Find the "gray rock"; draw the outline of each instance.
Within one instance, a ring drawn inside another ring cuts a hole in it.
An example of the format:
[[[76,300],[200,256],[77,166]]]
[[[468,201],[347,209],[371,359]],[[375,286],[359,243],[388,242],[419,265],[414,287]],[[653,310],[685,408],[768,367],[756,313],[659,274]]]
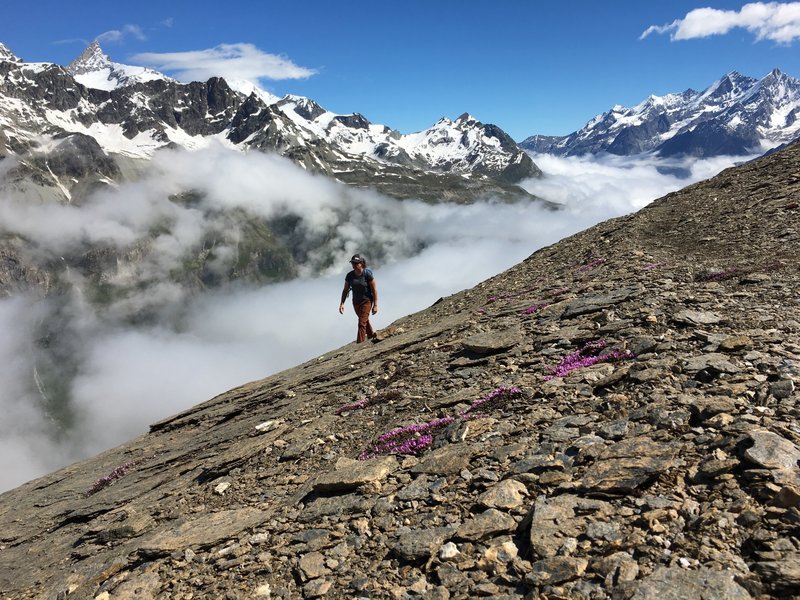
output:
[[[417,500],[429,497],[431,493],[431,481],[429,477],[423,474],[414,479],[411,483],[405,486],[398,491],[396,496],[400,500]]]
[[[410,470],[412,473],[440,475],[457,474],[469,466],[470,453],[468,446],[461,444],[449,444],[430,453],[424,456],[422,460]]]
[[[658,343],[653,337],[647,336],[637,336],[628,343],[628,350],[637,356],[650,352],[655,349]]]
[[[744,588],[734,581],[734,573],[713,571],[706,569],[691,571],[678,567],[659,567],[653,574],[642,580],[631,600],[685,600],[690,598],[698,600],[750,600],[751,596]]]
[[[364,512],[368,511],[375,501],[364,498],[355,494],[348,494],[344,495],[331,497],[319,497],[310,502],[298,516],[298,520],[305,523],[317,521],[320,517]]]
[[[591,569],[600,574],[606,578],[606,587],[613,588],[617,583],[635,580],[639,573],[639,565],[627,552],[617,552],[616,553],[596,559],[591,562]]]
[[[555,556],[564,542],[570,538],[575,538],[584,534],[589,518],[599,519],[612,513],[611,505],[603,501],[584,498],[568,494],[564,494],[550,498],[542,496],[537,498],[530,517],[530,540],[533,557],[546,558]]]
[[[455,536],[460,539],[473,540],[481,540],[489,538],[502,533],[507,533],[516,529],[517,523],[512,517],[500,511],[491,508],[466,520],[459,526]]]
[[[391,549],[399,556],[408,561],[415,561],[429,558],[433,555],[437,553],[447,539],[453,535],[456,530],[456,527],[441,527],[437,528],[420,529],[401,531],[395,542],[390,544]]]
[[[733,399],[726,397],[696,397],[691,400],[690,407],[693,413],[703,421],[721,413],[733,413],[737,411],[736,403]]]
[[[622,536],[619,524],[612,522],[591,522],[586,525],[585,533],[588,538],[594,540],[603,540],[611,542],[615,542],[621,540]]]
[[[584,573],[588,564],[588,560],[584,558],[562,557],[551,557],[534,562],[532,566],[532,571],[526,577],[526,581],[534,586],[551,585],[555,585],[576,579]]]
[[[479,496],[477,500],[478,504],[487,508],[508,509],[516,508],[520,506],[524,503],[524,499],[528,494],[526,486],[520,482],[512,479],[507,479],[498,483]]]
[[[738,335],[736,336],[728,336],[722,339],[719,343],[719,349],[726,352],[737,352],[741,350],[746,350],[752,348],[753,342],[750,337],[743,335]]]
[[[608,293],[586,296],[580,298],[569,303],[561,314],[561,319],[568,319],[587,314],[595,313],[613,306],[636,296],[640,291],[638,288],[632,287],[618,289]]]
[[[306,529],[293,536],[291,540],[298,552],[319,550],[328,547],[332,545],[330,532],[325,529]]]
[[[717,373],[723,373],[734,374],[740,371],[738,367],[729,361],[725,355],[716,353],[710,353],[692,357],[684,361],[684,367],[687,372],[694,373],[701,371],[710,370]]]
[[[445,563],[436,568],[436,574],[442,586],[449,590],[456,590],[467,580],[467,575],[463,573],[455,566],[449,563]]]
[[[768,583],[768,587],[779,597],[788,597],[794,595],[800,586],[800,555],[796,552],[790,551],[781,554],[779,560],[767,560],[754,564],[754,570],[762,576]]]
[[[330,569],[325,566],[325,556],[319,552],[311,552],[302,556],[298,562],[298,567],[305,581],[318,578],[322,576],[330,574]]]
[[[631,423],[626,419],[622,419],[600,424],[596,430],[597,433],[600,437],[613,440],[618,440],[624,437],[627,433]]]
[[[225,510],[196,516],[166,523],[142,539],[138,543],[140,550],[148,556],[168,554],[176,550],[181,550],[189,546],[209,547],[228,539],[236,537],[240,532],[260,524],[269,517],[256,508],[249,507],[235,510]]]
[[[775,382],[770,385],[770,394],[779,399],[785,399],[791,397],[792,394],[795,388],[794,382],[790,379],[784,379],[779,381]]]
[[[723,319],[718,315],[709,311],[705,311],[683,310],[673,315],[673,320],[677,322],[692,325],[707,325],[720,323]]]
[[[590,466],[581,480],[581,487],[588,492],[621,493],[629,493],[651,481],[673,465],[678,448],[674,445],[658,443],[646,437],[638,437],[613,444],[601,454],[597,462]]]
[[[363,461],[344,458],[338,460],[335,470],[321,475],[316,479],[313,485],[314,490],[323,492],[352,490],[368,483],[379,482],[399,467],[395,456],[385,456]]]
[[[507,350],[513,347],[519,343],[521,338],[521,331],[518,327],[505,330],[488,332],[477,334],[464,340],[463,345],[466,350],[480,354],[492,354]]]
[[[760,466],[768,469],[783,470],[797,470],[800,459],[800,449],[792,442],[770,431],[754,431],[748,436],[753,443],[751,447],[745,450],[744,454],[747,459]]]
[[[333,582],[329,580],[320,578],[309,581],[303,588],[304,598],[318,598],[326,595],[333,585]]]

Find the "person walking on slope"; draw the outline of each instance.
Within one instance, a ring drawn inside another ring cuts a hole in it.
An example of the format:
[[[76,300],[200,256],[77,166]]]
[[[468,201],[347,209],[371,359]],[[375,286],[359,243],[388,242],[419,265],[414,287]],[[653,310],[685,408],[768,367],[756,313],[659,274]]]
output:
[[[359,254],[354,254],[349,262],[354,269],[346,275],[339,308],[340,315],[344,313],[345,302],[350,291],[353,291],[353,305],[358,318],[358,329],[356,342],[360,343],[369,338],[375,338],[376,334],[369,321],[370,311],[374,316],[378,311],[378,294],[375,279],[371,270],[367,268],[365,258]]]

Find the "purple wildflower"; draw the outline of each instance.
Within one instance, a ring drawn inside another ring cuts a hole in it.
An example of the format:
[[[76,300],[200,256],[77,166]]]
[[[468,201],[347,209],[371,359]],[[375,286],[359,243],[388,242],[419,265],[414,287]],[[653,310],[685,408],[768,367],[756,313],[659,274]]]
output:
[[[362,452],[359,456],[359,460],[364,460],[381,455],[398,454],[416,454],[430,445],[433,440],[431,433],[446,426],[455,421],[454,417],[443,417],[426,423],[410,425],[393,429],[379,436],[374,445],[370,448]]]
[[[336,409],[335,414],[340,415],[341,413],[365,408],[368,404],[368,398],[365,397],[359,400],[342,406]]]
[[[578,272],[585,272],[590,270],[606,262],[604,258],[598,258],[582,266],[578,270]]]
[[[537,303],[521,311],[521,314],[526,315],[534,314],[539,311],[549,306],[549,303]]]
[[[430,446],[433,442],[433,433],[456,421],[456,419],[466,420],[477,418],[481,414],[474,414],[473,411],[483,410],[492,405],[505,400],[518,397],[522,395],[521,389],[515,386],[500,386],[482,398],[476,400],[456,417],[448,416],[433,420],[426,423],[409,425],[395,428],[379,436],[375,442],[358,456],[358,460],[365,460],[382,455],[399,454],[407,454],[416,455]]]
[[[136,460],[116,467],[107,475],[97,480],[84,494],[86,497],[93,495],[109,485],[114,481],[124,476],[128,471],[131,468],[136,464]]]
[[[335,414],[339,415],[345,412],[359,410],[378,403],[396,400],[402,397],[402,391],[395,389],[391,389],[382,391],[370,397],[364,397],[355,402],[344,405],[335,410]]]
[[[666,262],[657,262],[653,263],[649,263],[645,265],[644,265],[643,269],[647,271],[652,270],[658,268],[667,264]]]
[[[550,380],[563,377],[577,369],[593,365],[602,362],[613,362],[633,358],[633,354],[627,350],[616,350],[602,354],[602,350],[609,344],[604,340],[598,340],[598,341],[586,343],[583,347],[572,353],[564,357],[556,367],[552,368],[549,374],[545,376],[545,380]]]
[[[460,413],[461,418],[466,418],[471,417],[472,411],[482,410],[501,401],[520,397],[522,393],[521,389],[515,386],[500,386],[485,396],[477,400],[473,401],[469,407]]]

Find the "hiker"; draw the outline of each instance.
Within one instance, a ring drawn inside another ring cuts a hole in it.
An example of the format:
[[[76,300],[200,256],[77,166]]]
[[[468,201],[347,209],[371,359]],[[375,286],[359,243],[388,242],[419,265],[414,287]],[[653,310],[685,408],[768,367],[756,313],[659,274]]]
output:
[[[340,314],[344,313],[345,302],[350,291],[353,291],[353,305],[358,318],[358,329],[356,342],[360,343],[369,338],[374,339],[377,335],[370,325],[369,318],[370,312],[374,315],[378,310],[378,296],[376,284],[372,271],[366,267],[366,260],[361,254],[354,254],[349,262],[353,268],[346,276],[339,309]]]

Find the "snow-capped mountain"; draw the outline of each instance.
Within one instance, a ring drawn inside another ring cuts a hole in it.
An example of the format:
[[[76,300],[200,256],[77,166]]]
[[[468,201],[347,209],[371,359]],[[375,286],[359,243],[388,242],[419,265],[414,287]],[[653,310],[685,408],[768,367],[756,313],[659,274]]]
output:
[[[687,154],[694,156],[741,155],[764,152],[800,137],[800,81],[775,69],[759,81],[732,71],[701,92],[691,90],[663,96],[651,96],[631,109],[618,105],[591,120],[581,129],[567,136],[530,136],[519,145],[532,152],[568,155],[595,154],[605,152],[620,155],[631,155],[647,152],[655,152],[662,156]]]
[[[0,43],[0,61],[13,62],[21,62],[21,60],[8,49],[4,44]]]
[[[536,175],[513,140],[497,126],[482,124],[466,112],[454,121],[444,117],[430,128],[417,133],[403,135],[383,125],[372,124],[361,114],[339,115],[327,111],[309,99],[289,95],[277,104],[282,113],[299,127],[310,130],[333,146],[351,155],[362,155],[378,160],[424,170],[432,170],[469,175],[483,175],[511,183]]]
[[[108,91],[127,86],[155,80],[173,81],[170,78],[154,70],[144,67],[126,65],[114,62],[104,53],[96,40],[86,48],[80,56],[67,66],[66,71],[72,75],[77,82],[88,88],[100,89]]]
[[[67,67],[46,63],[24,63],[3,46],[0,50],[0,154],[25,157],[11,177],[20,186],[34,187],[42,197],[55,195],[67,200],[93,186],[113,182],[130,170],[130,160],[149,159],[159,148],[176,147],[199,149],[215,143],[240,151],[255,149],[280,153],[307,169],[327,174],[351,185],[377,188],[393,196],[468,201],[478,196],[513,197],[527,194],[515,184],[523,179],[540,175],[538,168],[504,131],[493,125],[484,125],[466,113],[454,121],[443,119],[427,130],[406,136],[386,126],[373,124],[360,114],[340,115],[326,110],[310,99],[290,95],[280,100],[251,84],[212,78],[205,82],[181,83],[145,67],[132,67],[111,61],[95,41]],[[81,159],[70,156],[74,149]]]

